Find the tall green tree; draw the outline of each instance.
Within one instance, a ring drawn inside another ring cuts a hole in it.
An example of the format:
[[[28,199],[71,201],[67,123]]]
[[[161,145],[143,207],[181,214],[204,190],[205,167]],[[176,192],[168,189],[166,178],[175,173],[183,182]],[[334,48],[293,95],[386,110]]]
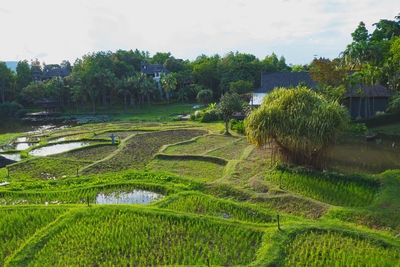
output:
[[[30,67],[27,61],[19,61],[16,68],[16,85],[17,93],[18,93],[32,81],[32,76]]]
[[[229,130],[229,121],[231,116],[236,112],[241,112],[242,108],[240,96],[236,93],[225,93],[221,98],[217,108],[217,110],[222,116],[225,122],[225,129],[226,129],[225,133],[226,135],[230,135]]]
[[[169,104],[171,92],[175,90],[177,86],[177,80],[174,73],[170,73],[165,75],[164,75],[160,78],[160,82],[163,89],[165,93],[168,104]]]
[[[12,70],[8,68],[5,62],[0,62],[0,98],[2,103],[5,103],[7,99],[6,96],[6,95],[12,91],[12,88],[14,76]]]

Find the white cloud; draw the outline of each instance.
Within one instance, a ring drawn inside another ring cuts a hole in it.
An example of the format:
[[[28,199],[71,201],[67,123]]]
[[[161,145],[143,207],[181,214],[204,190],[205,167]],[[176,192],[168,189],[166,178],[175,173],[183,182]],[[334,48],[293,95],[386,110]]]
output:
[[[247,0],[169,0],[138,1],[118,0],[72,0],[68,1],[54,0],[3,0],[0,12],[0,37],[0,60],[30,59],[37,57],[47,63],[59,62],[64,59],[74,60],[89,52],[102,50],[133,49],[147,50],[153,53],[160,51],[170,51],[174,56],[192,59],[201,54],[224,54],[232,50],[237,50],[254,54],[261,58],[274,51],[278,54],[284,55],[290,63],[308,63],[314,55],[329,57],[335,57],[351,39],[350,34],[362,19],[371,31],[371,24],[382,18],[393,19],[400,9],[400,2],[396,0],[289,0],[285,1]]]

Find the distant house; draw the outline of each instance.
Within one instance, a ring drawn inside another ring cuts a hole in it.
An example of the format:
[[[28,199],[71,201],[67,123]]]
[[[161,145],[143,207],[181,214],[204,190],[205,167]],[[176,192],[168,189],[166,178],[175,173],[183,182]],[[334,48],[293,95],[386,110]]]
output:
[[[161,97],[162,99],[162,90],[160,82],[161,74],[161,73],[165,74],[169,74],[170,72],[161,64],[150,64],[146,62],[142,62],[141,65],[141,72],[149,76],[153,77],[153,78],[157,83],[158,85],[158,89]]]
[[[150,64],[146,62],[142,62],[141,65],[141,72],[149,76],[152,76],[157,82],[160,80],[161,74],[162,73],[166,74],[171,73],[161,64]]]
[[[348,108],[352,117],[354,118],[359,117],[369,117],[376,114],[379,111],[385,111],[390,99],[395,93],[379,83],[376,85],[363,87],[359,86],[354,88],[348,88],[348,91],[345,95],[344,103]],[[311,88],[315,88],[318,84],[318,82],[313,81],[308,72],[285,72],[281,73],[271,73],[267,74],[265,73],[261,74],[261,87],[255,91],[251,104],[258,107],[261,104],[264,97],[267,93],[278,87],[295,87],[300,84],[304,84]]]
[[[47,80],[52,78],[54,77],[59,78],[63,78],[70,75],[72,73],[67,69],[55,64],[51,65],[46,65],[41,73],[40,70],[36,69],[35,68],[32,72],[32,78],[37,81]]]

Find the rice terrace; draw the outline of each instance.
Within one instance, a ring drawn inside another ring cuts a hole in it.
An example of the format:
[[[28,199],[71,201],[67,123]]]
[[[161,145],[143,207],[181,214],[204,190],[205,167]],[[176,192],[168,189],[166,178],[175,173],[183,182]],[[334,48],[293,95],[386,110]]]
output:
[[[8,3],[0,8],[0,21],[16,33],[0,31],[9,41],[1,43],[0,56],[0,266],[344,266],[400,267],[400,14],[393,14],[400,6],[393,0],[369,1],[368,5],[353,1],[328,1],[276,1],[266,4],[256,1],[194,1],[176,6],[176,1],[154,1],[152,7],[133,1],[75,1],[55,7],[49,0],[26,1],[23,5]],[[46,25],[46,36],[30,27],[33,13],[38,25]],[[240,49],[254,51],[255,55],[236,51],[220,55],[216,51]],[[287,59],[298,64],[289,64],[272,50],[288,53]],[[134,49],[124,50],[119,47],[140,47],[146,44],[151,52]],[[53,14],[75,14],[68,21]],[[345,47],[336,40],[350,42]],[[163,52],[161,45],[174,52]],[[26,25],[16,27],[20,21],[25,21]],[[53,61],[61,64],[45,64]]]

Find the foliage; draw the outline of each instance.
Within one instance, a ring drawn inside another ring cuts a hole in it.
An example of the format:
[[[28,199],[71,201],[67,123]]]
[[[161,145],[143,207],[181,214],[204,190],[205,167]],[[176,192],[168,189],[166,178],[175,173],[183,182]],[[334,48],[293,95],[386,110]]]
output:
[[[233,93],[236,93],[240,95],[249,93],[253,91],[254,89],[254,84],[250,81],[238,80],[240,81],[232,82],[229,85],[229,91]]]
[[[233,130],[241,134],[245,134],[245,130],[244,121],[242,120],[231,119],[230,122],[230,126],[232,131]]]
[[[390,102],[388,106],[386,111],[390,113],[400,113],[400,96],[395,96],[397,97],[393,97]]]
[[[21,105],[15,102],[6,102],[0,104],[0,118],[13,117],[24,115],[25,111],[26,112]]]
[[[206,104],[211,102],[213,96],[213,92],[211,90],[207,89],[202,89],[204,90],[199,91],[196,98],[198,102],[202,104]]]
[[[218,107],[218,111],[221,115],[223,119],[225,122],[225,127],[226,131],[225,134],[229,135],[229,126],[228,128],[230,118],[234,112],[238,112],[242,111],[241,99],[237,93],[225,93],[221,98]]]
[[[352,134],[353,135],[366,135],[368,133],[368,129],[365,123],[353,123],[349,125],[348,132]]]
[[[334,141],[336,137],[342,133],[346,128],[349,120],[349,116],[345,108],[336,102],[329,101],[306,87],[299,87],[292,89],[288,89],[284,88],[276,89],[265,97],[263,102],[259,109],[253,111],[245,120],[246,132],[248,139],[259,148],[272,141],[276,143],[279,149],[277,152],[281,156],[281,160],[302,164],[310,164],[316,166],[321,164],[322,157],[327,146]]]
[[[321,58],[319,59],[314,59],[311,64],[311,69],[309,73],[310,77],[315,81],[329,86],[336,87],[340,86],[345,84],[345,80],[347,76],[347,70],[341,67],[339,62],[335,60],[333,61],[327,59]]]

